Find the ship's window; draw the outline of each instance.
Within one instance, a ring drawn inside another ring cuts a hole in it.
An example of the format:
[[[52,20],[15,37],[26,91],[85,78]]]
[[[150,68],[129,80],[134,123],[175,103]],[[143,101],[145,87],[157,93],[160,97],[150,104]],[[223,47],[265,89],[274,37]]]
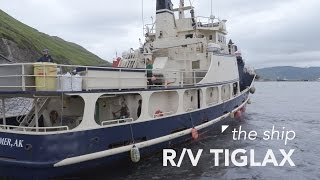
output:
[[[207,106],[211,106],[218,103],[219,101],[219,88],[217,87],[210,87],[212,88],[207,88],[206,93],[207,98],[206,100]]]
[[[224,101],[226,101],[230,99],[230,95],[231,91],[230,84],[226,85],[223,85],[221,88],[222,92],[221,93],[221,99]]]
[[[185,39],[192,38],[193,38],[193,34],[187,34],[186,36],[185,34]]]
[[[238,83],[234,83],[233,86],[233,95],[236,96],[238,92]]]
[[[189,111],[195,110],[201,108],[202,101],[203,97],[202,94],[202,90],[200,89],[193,89],[191,90],[186,90],[184,94],[183,101],[184,106],[184,110],[188,112]]]
[[[131,122],[136,120],[140,118],[143,111],[142,102],[142,98],[140,94],[134,93],[132,94],[127,94],[115,95],[109,94],[103,95],[98,99],[96,103],[95,114],[95,119],[96,123],[103,126],[114,125]]]
[[[178,110],[179,104],[179,96],[177,92],[175,91],[163,91],[161,92],[157,92],[153,93],[150,97],[149,104],[149,116],[152,118],[158,118],[166,116],[174,115]]]
[[[192,69],[200,69],[200,60],[196,61],[192,61]]]
[[[43,123],[39,123],[39,124],[43,124],[44,127],[68,127],[69,129],[73,129],[77,127],[82,122],[85,104],[83,99],[79,96],[64,96],[63,98],[59,97],[53,98],[49,98],[43,103],[46,104],[47,102],[47,106],[40,117],[39,121],[43,121]]]

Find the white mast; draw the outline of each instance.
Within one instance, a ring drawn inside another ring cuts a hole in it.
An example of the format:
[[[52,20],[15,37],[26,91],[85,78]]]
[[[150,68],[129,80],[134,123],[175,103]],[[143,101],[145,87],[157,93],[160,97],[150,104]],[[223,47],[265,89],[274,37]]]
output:
[[[181,19],[185,18],[184,9],[184,0],[180,0],[179,13],[179,19]]]
[[[212,22],[210,23],[213,23],[213,21],[215,18],[215,16],[213,14],[213,0],[211,0],[211,13],[210,18]]]

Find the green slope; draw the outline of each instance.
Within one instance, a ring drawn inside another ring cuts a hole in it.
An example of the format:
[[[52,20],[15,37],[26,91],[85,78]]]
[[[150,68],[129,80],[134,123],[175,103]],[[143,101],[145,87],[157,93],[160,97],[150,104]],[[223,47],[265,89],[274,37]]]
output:
[[[17,46],[22,49],[27,49],[40,55],[43,49],[48,48],[55,61],[62,64],[68,64],[91,65],[95,65],[106,64],[106,62],[97,56],[80,46],[76,44],[65,41],[62,39],[57,37],[53,37],[46,34],[40,32],[35,29],[28,26],[18,21],[1,10],[0,11],[0,38],[4,38],[12,41],[19,45]]]

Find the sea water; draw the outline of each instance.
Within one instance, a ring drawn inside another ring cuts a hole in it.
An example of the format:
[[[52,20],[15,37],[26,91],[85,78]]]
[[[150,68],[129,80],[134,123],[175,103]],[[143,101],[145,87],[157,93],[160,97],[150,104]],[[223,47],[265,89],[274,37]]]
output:
[[[199,180],[220,179],[300,179],[320,179],[320,127],[320,82],[256,82],[257,93],[251,97],[252,104],[247,106],[247,111],[242,120],[236,122],[222,134],[216,133],[210,133],[203,137],[198,141],[182,145],[174,149],[179,153],[185,148],[190,149],[195,153],[200,150],[204,150],[196,167],[186,160],[182,164],[179,168],[172,166],[163,166],[163,157],[161,152],[135,165],[125,165],[117,169],[110,169],[110,167],[100,168],[78,176],[73,177],[77,179],[154,179],[195,179]],[[285,151],[295,150],[291,157],[296,166],[292,166],[288,163],[281,167],[270,164],[263,167],[246,166],[240,167],[233,165],[225,166],[225,156],[220,156],[220,166],[215,166],[215,158],[210,152],[211,149],[226,149],[231,152],[240,149],[249,150],[254,150],[256,159],[261,160],[265,157],[266,153],[269,149],[274,150],[276,156],[282,155],[278,152],[281,148]],[[233,139],[233,130],[240,128],[245,132],[256,131],[258,136],[253,140],[241,138],[237,140]],[[286,134],[285,130],[294,131],[295,135],[294,139],[285,144],[281,133]],[[279,134],[274,134],[274,139],[264,140],[264,133],[268,131],[270,136],[273,130],[278,130]]]

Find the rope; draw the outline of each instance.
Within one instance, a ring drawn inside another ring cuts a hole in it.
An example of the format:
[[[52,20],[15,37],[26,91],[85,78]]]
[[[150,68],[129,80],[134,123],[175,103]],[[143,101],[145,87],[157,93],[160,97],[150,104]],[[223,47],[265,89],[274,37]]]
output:
[[[132,121],[130,124],[131,135],[133,144],[135,144],[134,136],[132,126]]]
[[[189,113],[190,119],[192,126],[193,129],[195,127],[192,119],[191,113]]]

